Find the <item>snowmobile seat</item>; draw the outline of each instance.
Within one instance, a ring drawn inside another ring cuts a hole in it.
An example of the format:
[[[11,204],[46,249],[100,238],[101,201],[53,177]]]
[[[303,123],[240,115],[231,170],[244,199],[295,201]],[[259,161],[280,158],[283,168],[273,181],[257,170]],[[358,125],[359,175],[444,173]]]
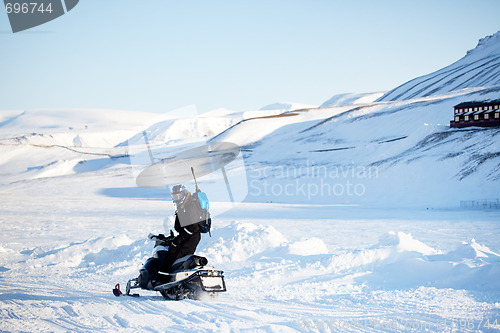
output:
[[[171,268],[171,272],[173,272],[179,270],[187,270],[192,269],[198,266],[204,266],[208,264],[208,260],[204,257],[199,256],[192,254],[191,255],[187,255],[176,260],[173,264]]]

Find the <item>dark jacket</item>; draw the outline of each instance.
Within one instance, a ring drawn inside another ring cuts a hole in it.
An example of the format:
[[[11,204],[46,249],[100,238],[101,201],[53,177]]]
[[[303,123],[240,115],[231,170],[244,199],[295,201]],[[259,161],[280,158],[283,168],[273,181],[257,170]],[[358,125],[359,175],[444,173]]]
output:
[[[175,249],[175,258],[180,258],[186,255],[194,253],[198,244],[201,239],[201,228],[198,223],[203,220],[203,213],[201,209],[196,196],[190,194],[185,200],[183,204],[177,206],[176,217],[174,228],[179,233],[172,242],[173,250]]]

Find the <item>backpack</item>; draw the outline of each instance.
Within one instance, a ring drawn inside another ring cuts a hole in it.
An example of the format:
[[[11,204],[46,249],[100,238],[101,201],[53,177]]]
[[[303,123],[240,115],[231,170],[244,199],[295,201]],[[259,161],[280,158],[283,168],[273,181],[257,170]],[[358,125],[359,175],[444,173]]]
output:
[[[203,218],[203,220],[199,222],[198,223],[201,228],[201,233],[210,233],[211,225],[211,220],[209,210],[209,201],[207,196],[205,192],[196,192],[197,197],[197,201],[201,210]]]

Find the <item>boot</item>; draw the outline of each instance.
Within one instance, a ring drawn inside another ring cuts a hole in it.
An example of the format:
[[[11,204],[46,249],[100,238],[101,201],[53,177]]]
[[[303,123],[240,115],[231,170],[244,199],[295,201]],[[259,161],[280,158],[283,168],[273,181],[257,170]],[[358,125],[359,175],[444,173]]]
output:
[[[149,272],[145,269],[143,267],[140,271],[140,273],[137,279],[139,286],[143,289],[148,289],[149,276]]]

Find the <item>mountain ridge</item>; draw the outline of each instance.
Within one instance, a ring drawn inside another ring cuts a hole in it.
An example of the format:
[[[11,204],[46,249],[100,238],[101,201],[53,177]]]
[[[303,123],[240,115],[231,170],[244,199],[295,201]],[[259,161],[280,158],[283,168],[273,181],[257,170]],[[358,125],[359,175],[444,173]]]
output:
[[[392,101],[412,99],[414,98],[434,96],[451,92],[458,90],[467,88],[500,86],[500,31],[492,35],[487,36],[479,40],[478,44],[474,49],[467,51],[465,56],[452,64],[434,72],[413,79],[391,90],[376,101]]]

